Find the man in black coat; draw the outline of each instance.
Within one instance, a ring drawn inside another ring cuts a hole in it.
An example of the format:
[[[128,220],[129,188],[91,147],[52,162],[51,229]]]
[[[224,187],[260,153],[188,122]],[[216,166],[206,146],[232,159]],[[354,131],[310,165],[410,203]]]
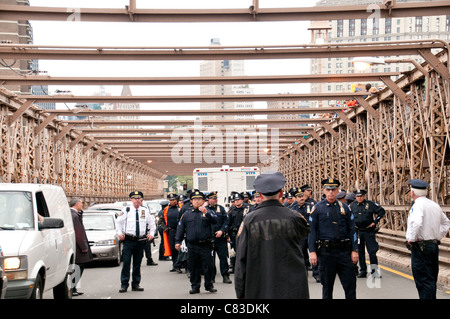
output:
[[[283,194],[282,189],[286,182],[284,176],[278,172],[268,172],[258,176],[255,180],[254,185],[255,190],[262,194],[263,200],[254,211],[249,212],[244,218],[237,235],[237,249],[235,275],[235,287],[237,298],[256,299],[290,299],[309,298],[309,293],[306,269],[301,246],[301,241],[309,233],[309,228],[305,219],[301,214],[282,205],[279,200]]]
[[[93,260],[93,257],[89,245],[82,218],[83,212],[82,210],[83,206],[82,200],[78,197],[75,197],[70,200],[69,204],[72,215],[74,228],[75,232],[76,242],[76,257],[75,264],[79,267],[80,271],[79,276],[75,276],[75,281],[73,284],[72,292],[72,296],[78,296],[84,294],[77,291],[76,287],[81,277],[84,270],[84,265],[89,262]]]

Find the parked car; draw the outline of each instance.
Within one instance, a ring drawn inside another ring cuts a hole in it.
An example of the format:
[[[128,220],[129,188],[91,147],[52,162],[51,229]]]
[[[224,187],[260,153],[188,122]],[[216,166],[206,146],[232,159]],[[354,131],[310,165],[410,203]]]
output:
[[[54,185],[0,183],[0,242],[3,250],[5,271],[8,281],[5,298],[42,298],[44,292],[52,289],[55,299],[72,297],[71,276],[74,272],[75,248],[75,235],[71,213],[66,196],[62,188]]]
[[[93,257],[95,261],[104,260],[113,261],[115,265],[120,265],[121,259],[121,244],[117,234],[116,233],[116,216],[114,211],[85,210],[83,214],[83,222]]]
[[[4,257],[3,252],[1,246],[0,247],[0,299],[4,299],[5,297],[7,285],[8,281],[4,270]]]
[[[151,215],[155,216],[161,209],[161,205],[156,201],[148,201],[144,200],[142,205],[148,208]],[[121,202],[117,202],[114,204],[121,205],[122,205],[122,208],[128,206],[128,205],[132,205],[131,201],[125,201]]]
[[[115,212],[116,217],[120,215],[121,211],[125,206],[120,202],[116,202],[118,203],[111,203],[97,204],[93,205],[88,208],[89,211],[93,210],[104,211]]]

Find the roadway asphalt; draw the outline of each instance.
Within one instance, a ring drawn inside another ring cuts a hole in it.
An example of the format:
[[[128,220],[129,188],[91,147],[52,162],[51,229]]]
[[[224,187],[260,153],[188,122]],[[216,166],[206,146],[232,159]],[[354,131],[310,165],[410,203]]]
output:
[[[142,278],[141,285],[145,290],[141,292],[134,292],[130,289],[125,293],[119,293],[121,266],[114,266],[101,262],[91,264],[86,268],[77,289],[85,294],[73,298],[75,299],[179,299],[183,300],[206,299],[224,299],[237,300],[234,289],[234,275],[230,276],[233,284],[224,284],[220,275],[216,276],[215,288],[218,289],[216,293],[206,292],[203,288],[203,276],[202,281],[201,294],[189,295],[190,285],[189,280],[184,271],[182,274],[169,272],[172,267],[171,261],[158,261],[158,251],[159,241],[156,246],[152,248],[152,255],[158,266],[147,266],[145,256],[141,268]],[[387,267],[380,265],[382,278],[375,280],[364,278],[357,278],[357,299],[418,299],[417,293],[414,282],[409,274]],[[308,271],[310,299],[321,299],[321,284],[316,282]],[[344,293],[338,278],[336,278],[334,295],[334,299],[344,299]],[[438,290],[437,299],[450,299],[450,291]],[[51,291],[44,294],[45,299],[52,298]]]

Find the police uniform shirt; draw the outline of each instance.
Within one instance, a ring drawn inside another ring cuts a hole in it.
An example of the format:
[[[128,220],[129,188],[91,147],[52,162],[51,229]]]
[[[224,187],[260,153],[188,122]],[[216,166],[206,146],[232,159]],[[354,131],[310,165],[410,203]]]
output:
[[[212,239],[213,235],[211,224],[212,225],[217,223],[217,216],[209,210],[204,214],[197,209],[192,207],[188,210],[186,210],[179,222],[177,229],[175,243],[181,243],[186,234],[186,242],[191,243],[200,242]]]
[[[229,214],[229,226],[230,230],[237,231],[239,228],[245,215],[250,211],[250,207],[248,204],[244,203],[243,204],[240,208],[236,207],[232,207],[229,211],[228,216]]]
[[[298,205],[299,206],[298,202],[294,200],[295,201],[291,204],[287,204],[287,207],[290,209],[297,210]]]
[[[304,202],[306,203],[301,206],[298,204],[295,208],[295,210],[299,212],[308,222],[309,220],[312,209],[313,206],[311,204]]]
[[[169,206],[169,207],[167,211],[167,226],[174,229],[177,227],[179,220],[178,221],[179,209],[178,205],[174,205],[176,206]]]
[[[127,235],[136,236],[136,210],[138,211],[139,231],[139,236],[141,237],[149,234],[153,235],[155,233],[156,227],[154,219],[151,215],[146,207],[141,206],[137,209],[132,205],[122,208],[121,214],[116,221],[116,225],[117,235],[122,233]]]
[[[407,225],[406,240],[413,242],[425,240],[440,240],[446,235],[450,227],[450,222],[438,204],[424,196],[423,196],[416,199],[409,213]]]
[[[320,240],[328,240],[333,242],[337,242],[343,240],[350,240],[352,248],[355,252],[358,248],[357,243],[357,238],[354,220],[354,216],[347,205],[337,200],[330,204],[326,199],[321,201],[313,207],[313,209],[309,218],[309,222],[311,229],[308,240],[309,242],[309,248],[310,252],[316,252],[316,242]]]
[[[305,202],[310,204],[312,206],[316,205],[318,202],[312,198],[307,198]]]
[[[356,201],[352,202],[349,206],[354,216],[355,220],[355,224],[357,228],[366,228],[372,223],[377,224],[385,214],[385,210],[377,203],[369,200],[365,200],[361,203]],[[374,220],[374,215],[375,213],[377,216]],[[375,227],[372,228],[375,229]]]
[[[224,207],[220,205],[213,206],[207,205],[209,206],[205,207],[217,216],[217,222],[214,226],[214,231],[216,232],[220,230],[221,231],[225,234],[228,233],[228,227],[229,217]]]

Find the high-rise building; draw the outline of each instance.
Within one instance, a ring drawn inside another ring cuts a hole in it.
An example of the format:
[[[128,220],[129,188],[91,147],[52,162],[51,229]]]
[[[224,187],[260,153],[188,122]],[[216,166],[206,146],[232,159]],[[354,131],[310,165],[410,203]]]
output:
[[[201,62],[200,67],[200,76],[209,77],[214,77],[239,76],[245,74],[245,65],[243,60],[209,60]],[[248,85],[227,85],[222,84],[218,85],[200,85],[200,95],[227,95],[250,94],[254,94],[254,89],[249,87]],[[200,104],[200,109],[233,109],[252,108],[254,107],[253,102],[243,102],[205,102]],[[251,115],[227,116],[222,115],[220,116],[205,117],[205,119],[213,119],[217,120],[224,119],[250,119],[254,117]],[[214,37],[211,41],[211,47],[220,46],[220,39]]]
[[[32,28],[29,22],[25,20],[13,21],[2,20],[0,23],[0,41],[3,43],[29,44],[33,42]],[[15,60],[5,59],[0,61],[0,74],[9,76],[26,75],[32,71],[32,60]],[[4,85],[5,88],[15,93],[24,94],[31,94],[31,87],[28,85]],[[24,5],[28,6],[30,5],[28,0],[2,0],[1,3],[8,5]]]
[[[113,109],[116,110],[140,110],[140,103],[132,103],[134,102],[126,103],[122,102],[120,103],[114,103]],[[133,126],[133,120],[135,120],[139,119],[139,116],[134,115],[130,115],[128,116],[121,116],[116,119],[121,120],[125,122],[129,122],[130,125],[119,126],[122,128],[138,128],[135,126]],[[124,85],[121,94],[121,96],[132,96],[132,94],[131,89],[129,85]]]
[[[344,19],[326,21],[326,23],[329,28],[327,42],[332,43],[382,42],[391,41],[408,40],[431,39],[435,38],[450,41],[450,15],[434,16],[420,16],[400,18],[377,18],[376,14],[372,14],[370,19]],[[358,72],[354,69],[352,58],[343,58],[311,59],[311,74],[341,74]],[[356,83],[313,83],[311,86],[311,93],[316,93],[337,92],[341,91],[350,92]],[[380,5],[381,0],[319,0],[316,5],[321,6]],[[387,64],[373,65],[367,72],[375,73],[378,72],[400,72],[409,71],[415,67],[409,63],[391,63]],[[373,88],[383,84],[379,82],[370,83]],[[322,101],[323,105],[333,104],[336,101]],[[424,60],[415,55],[413,58],[420,63]],[[397,3],[402,2],[418,2],[411,0],[397,0]]]
[[[268,109],[286,109],[286,114],[275,114],[266,116],[269,119],[293,119],[310,118],[310,114],[289,114],[289,109],[304,108],[309,108],[309,101],[270,101],[266,104]],[[276,127],[290,127],[293,125],[290,123],[286,124],[269,124],[267,128]],[[302,123],[297,126],[302,126],[307,125]],[[282,134],[284,133],[279,133]]]

